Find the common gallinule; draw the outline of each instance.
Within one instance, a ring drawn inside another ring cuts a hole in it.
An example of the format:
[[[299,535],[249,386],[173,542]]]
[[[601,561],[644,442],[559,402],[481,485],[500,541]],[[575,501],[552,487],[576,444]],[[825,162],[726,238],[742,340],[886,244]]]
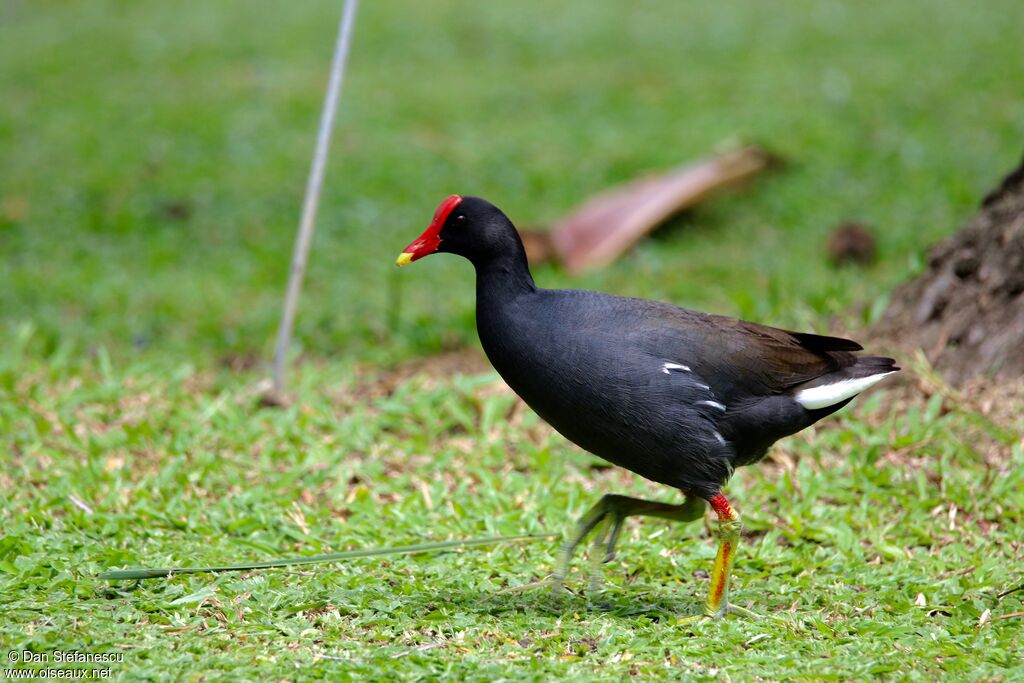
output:
[[[562,565],[555,576],[561,583],[574,550],[599,525],[598,540],[610,561],[625,519],[636,514],[689,522],[703,517],[706,501],[718,516],[719,542],[704,615],[718,618],[729,612],[750,613],[728,603],[728,585],[740,532],[739,516],[721,491],[736,467],[758,462],[775,441],[803,429],[846,405],[853,397],[898,370],[891,358],[853,355],[863,347],[851,340],[782,330],[745,321],[687,310],[665,303],[578,290],[547,290],[535,286],[520,238],[513,224],[499,209],[481,198],[451,195],[439,206],[427,230],[398,256],[400,267],[437,251],[465,256],[476,268],[477,329],[486,355],[507,384],[552,427],[585,450],[649,479],[680,489],[686,501],[676,505],[606,494],[581,520],[565,547]]]

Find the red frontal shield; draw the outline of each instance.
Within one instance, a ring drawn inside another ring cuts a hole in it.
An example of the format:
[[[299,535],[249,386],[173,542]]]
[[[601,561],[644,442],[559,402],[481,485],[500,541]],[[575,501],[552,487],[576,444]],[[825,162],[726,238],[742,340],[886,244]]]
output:
[[[421,236],[407,246],[398,258],[397,265],[403,265],[433,253],[437,250],[441,242],[439,234],[449,215],[463,200],[460,195],[451,195],[442,202],[435,212],[431,223]]]

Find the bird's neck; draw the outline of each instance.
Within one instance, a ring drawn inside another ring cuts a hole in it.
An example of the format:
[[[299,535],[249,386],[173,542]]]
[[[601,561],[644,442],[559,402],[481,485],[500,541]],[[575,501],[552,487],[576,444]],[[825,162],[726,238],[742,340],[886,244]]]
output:
[[[538,290],[530,274],[525,253],[514,259],[511,254],[474,264],[476,269],[476,326],[483,349],[497,371],[511,383],[510,377],[515,373],[515,357],[524,349],[521,338],[521,317],[530,308],[529,303]]]
[[[476,271],[478,309],[482,303],[491,306],[513,299],[519,295],[535,292],[537,288],[530,273],[525,253],[520,243],[518,249],[474,264]]]

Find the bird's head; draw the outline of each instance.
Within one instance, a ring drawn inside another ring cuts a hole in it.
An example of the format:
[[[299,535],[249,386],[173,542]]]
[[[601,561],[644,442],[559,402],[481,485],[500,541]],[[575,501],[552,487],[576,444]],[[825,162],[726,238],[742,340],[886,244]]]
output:
[[[396,261],[396,265],[403,266],[435,252],[453,253],[465,257],[476,265],[506,254],[518,254],[523,248],[514,227],[507,217],[494,205],[478,197],[451,195],[442,202],[435,212],[432,221],[423,234],[406,247]]]

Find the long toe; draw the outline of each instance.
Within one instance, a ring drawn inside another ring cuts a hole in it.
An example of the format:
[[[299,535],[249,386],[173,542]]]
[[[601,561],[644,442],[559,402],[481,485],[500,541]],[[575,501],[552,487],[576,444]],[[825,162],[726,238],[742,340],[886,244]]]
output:
[[[705,621],[719,621],[724,619],[727,615],[732,615],[753,621],[773,620],[777,620],[779,617],[766,616],[740,606],[727,603],[720,607],[717,611],[710,611],[706,609],[702,614],[679,617],[676,621],[677,624],[682,625],[693,624]]]
[[[725,611],[729,614],[741,617],[754,621],[759,621],[767,619],[773,619],[774,617],[762,615],[758,613],[743,607],[737,605],[729,604]]]

